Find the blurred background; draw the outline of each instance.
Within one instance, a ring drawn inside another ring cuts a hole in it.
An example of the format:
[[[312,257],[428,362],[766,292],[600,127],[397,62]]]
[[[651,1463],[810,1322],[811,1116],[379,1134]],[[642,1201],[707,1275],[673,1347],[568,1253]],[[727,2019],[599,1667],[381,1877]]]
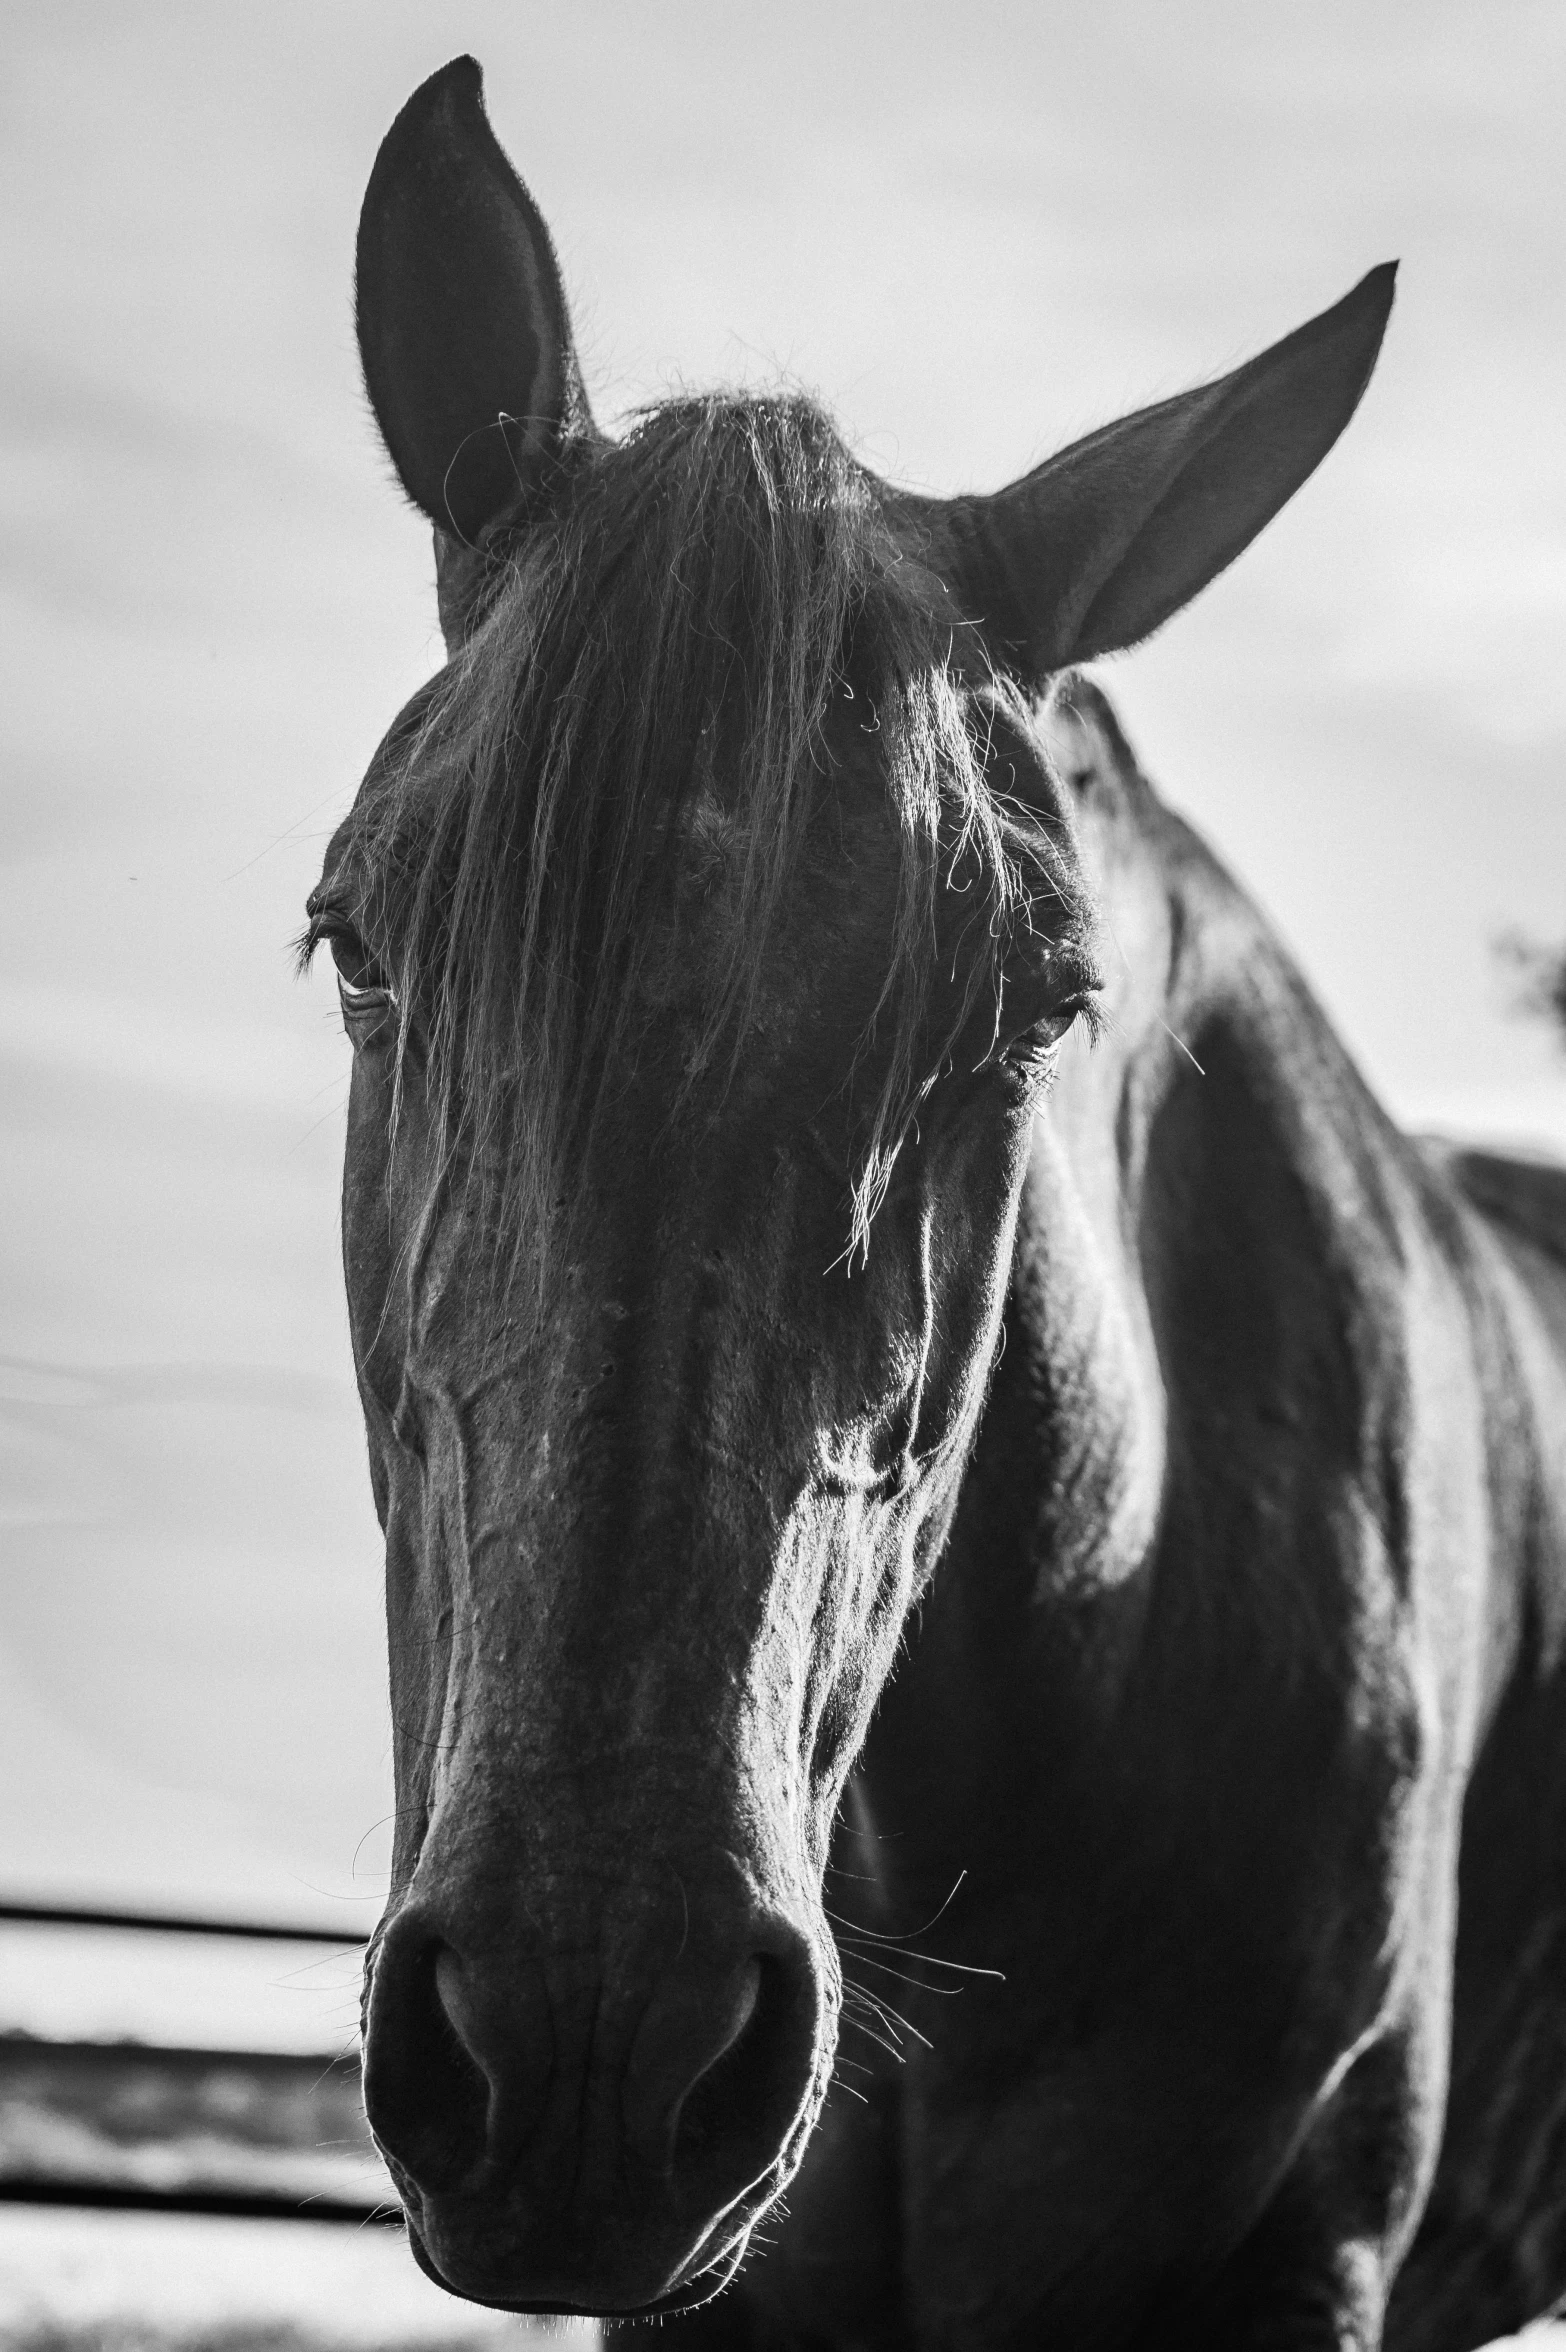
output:
[[[1547,1023],[1520,1018],[1497,936],[1566,932],[1566,443],[1561,432],[1566,14],[1555,0],[1028,0],[1026,5],[529,5],[526,0],[164,0],[0,7],[4,691],[0,704],[0,1898],[292,1924],[318,1944],[152,1939],[16,1922],[0,1929],[0,2032],[90,2046],[118,2038],[306,2058],[352,2047],[358,1947],[383,1892],[389,1798],[378,1557],[336,1265],[336,1196],[347,1061],[329,977],[295,981],[288,952],[327,837],[391,714],[440,658],[426,530],[396,496],[359,388],[349,288],[357,207],[379,138],[415,83],[463,48],[484,62],[491,118],[555,228],[593,401],[607,424],[677,385],[788,380],[820,392],[871,464],[922,488],[994,487],[1106,418],[1227,368],[1335,299],[1376,260],[1401,255],[1400,296],[1378,372],[1347,438],[1254,550],[1155,642],[1103,672],[1146,765],[1269,906],[1377,1089],[1405,1121],[1566,1150],[1566,1059]],[[414,2283],[394,2231],[0,2206],[0,2335],[6,2343],[301,2340],[487,2341],[485,2320]],[[61,2094],[0,2083],[0,2153],[58,2122]]]

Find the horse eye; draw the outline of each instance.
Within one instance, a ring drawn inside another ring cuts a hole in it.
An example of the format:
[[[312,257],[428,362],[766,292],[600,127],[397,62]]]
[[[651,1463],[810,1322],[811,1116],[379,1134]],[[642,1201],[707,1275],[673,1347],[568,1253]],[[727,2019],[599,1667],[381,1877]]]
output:
[[[1091,1008],[1085,1001],[1072,1001],[1051,1015],[1037,1021],[1012,1040],[1000,1057],[1010,1066],[1025,1073],[1040,1074],[1052,1069],[1057,1049],[1080,1017]]]
[[[345,931],[333,931],[328,942],[337,973],[340,992],[345,1006],[356,1007],[379,1002],[393,1003],[394,996],[388,980],[373,957],[356,935]]]

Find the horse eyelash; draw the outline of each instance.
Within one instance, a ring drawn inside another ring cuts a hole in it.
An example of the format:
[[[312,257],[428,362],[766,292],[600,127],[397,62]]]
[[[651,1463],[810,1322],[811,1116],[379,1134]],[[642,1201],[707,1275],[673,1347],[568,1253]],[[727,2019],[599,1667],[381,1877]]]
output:
[[[307,976],[318,951],[330,935],[328,912],[309,909],[306,923],[293,942],[294,970],[299,977]]]
[[[364,942],[346,910],[332,905],[307,908],[307,922],[294,944],[296,970],[302,976],[307,974],[319,949],[334,939],[349,941],[364,951]]]

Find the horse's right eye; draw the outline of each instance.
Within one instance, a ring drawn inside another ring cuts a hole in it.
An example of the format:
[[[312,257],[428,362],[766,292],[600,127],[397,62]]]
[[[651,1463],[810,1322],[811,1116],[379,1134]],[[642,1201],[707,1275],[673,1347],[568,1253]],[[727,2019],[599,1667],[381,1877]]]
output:
[[[340,992],[345,1008],[354,1009],[395,1002],[394,993],[382,969],[357,935],[345,930],[335,930],[329,936],[328,942],[337,973]]]

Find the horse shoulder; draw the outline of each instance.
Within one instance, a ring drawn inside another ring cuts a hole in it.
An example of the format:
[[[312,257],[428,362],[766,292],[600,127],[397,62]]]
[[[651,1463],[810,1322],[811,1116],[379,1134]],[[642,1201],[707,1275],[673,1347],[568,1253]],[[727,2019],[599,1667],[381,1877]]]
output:
[[[1391,2347],[1476,2344],[1515,2332],[1566,2289],[1566,2202],[1554,2153],[1566,2124],[1566,1890],[1558,1860],[1566,1845],[1566,1222],[1566,1168],[1426,1141],[1429,1198],[1467,1291],[1482,1388],[1489,1485],[1488,1664],[1474,1757],[1464,1792],[1453,1981],[1450,2072],[1441,2158],[1417,2236],[1396,2284],[1386,2330]]]

